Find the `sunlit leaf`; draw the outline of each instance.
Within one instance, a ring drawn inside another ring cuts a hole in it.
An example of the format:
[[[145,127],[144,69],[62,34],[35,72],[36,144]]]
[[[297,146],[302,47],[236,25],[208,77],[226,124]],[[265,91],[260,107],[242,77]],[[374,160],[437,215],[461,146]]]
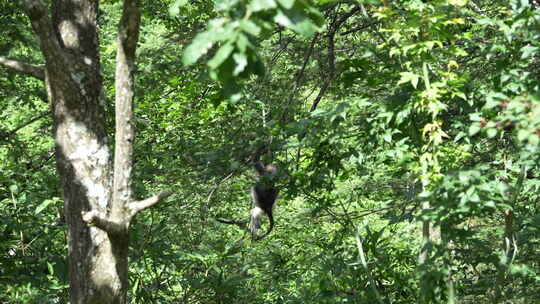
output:
[[[179,14],[180,10],[181,7],[186,5],[189,1],[190,0],[176,0],[170,5],[169,10],[170,15],[175,16],[176,16]]]
[[[481,129],[481,128],[480,124],[476,123],[472,124],[469,128],[469,135],[472,136],[476,135]]]
[[[401,84],[410,82],[413,87],[416,89],[419,81],[420,75],[410,72],[403,72],[401,73],[400,74],[401,78],[400,79],[398,82],[398,85]]]
[[[36,215],[40,213],[45,209],[51,204],[54,203],[54,200],[48,199],[46,200],[44,200],[41,204],[37,206],[34,212],[34,215]]]
[[[286,9],[290,9],[294,6],[295,2],[295,0],[278,0],[279,4],[280,4]]]
[[[456,6],[461,7],[465,6],[468,2],[468,0],[449,0],[448,2],[452,5]]]
[[[226,43],[225,45],[221,46],[212,59],[208,61],[208,66],[213,69],[214,69],[221,65],[227,59],[234,49],[234,47],[232,43]]]
[[[249,20],[241,20],[240,23],[240,28],[246,32],[254,36],[258,36],[260,34],[261,30],[262,29],[253,22]]]
[[[250,4],[251,9],[255,12],[261,11],[263,10],[272,9],[277,7],[277,5],[274,0],[253,0]]]
[[[190,65],[194,63],[202,56],[206,54],[213,45],[215,41],[212,38],[212,33],[204,32],[197,35],[190,45],[184,50],[182,59],[184,65]]]
[[[236,66],[233,72],[233,75],[236,76],[242,72],[243,72],[248,63],[246,55],[243,53],[235,53],[233,56],[233,58],[236,64]]]

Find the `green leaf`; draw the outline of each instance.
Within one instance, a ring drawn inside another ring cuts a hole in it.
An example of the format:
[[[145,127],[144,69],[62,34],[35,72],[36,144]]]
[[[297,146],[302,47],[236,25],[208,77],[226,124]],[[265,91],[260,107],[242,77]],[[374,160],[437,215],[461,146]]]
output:
[[[54,203],[54,200],[48,199],[46,200],[45,200],[35,209],[34,214],[35,215],[39,214],[40,213],[45,209],[51,204]]]
[[[176,0],[170,5],[169,9],[169,13],[171,16],[175,16],[179,15],[180,9],[181,7],[186,5],[188,2],[188,0]]]
[[[254,36],[258,36],[260,34],[261,30],[262,29],[253,22],[249,20],[241,20],[240,23],[240,28],[246,32]]]
[[[47,262],[47,269],[48,267],[49,274],[53,275],[55,274],[53,264],[49,262]]]
[[[469,0],[449,0],[448,2],[453,5],[456,6],[461,7],[466,5],[468,1]]]
[[[277,7],[277,5],[274,0],[253,0],[250,4],[250,6],[253,12],[256,12],[264,10],[272,9]]]
[[[494,138],[497,134],[497,132],[498,134],[497,129],[493,128],[489,128],[487,131],[487,134],[488,138]]]
[[[227,19],[221,18],[210,20],[209,25],[209,30],[202,33],[197,34],[192,42],[184,51],[182,60],[184,65],[190,65],[196,62],[199,58],[207,53],[213,46],[216,42],[221,41],[235,40],[236,36],[238,33],[238,22],[229,22]]]
[[[401,78],[398,82],[398,85],[401,85],[399,84],[410,82],[413,87],[416,88],[419,81],[420,76],[417,74],[410,72],[404,72],[400,73]]]
[[[250,43],[248,38],[244,34],[240,33],[239,34],[237,38],[236,43],[236,44],[241,53],[245,53],[247,49],[252,47],[251,43]]]
[[[280,4],[286,9],[292,9],[293,5],[294,7],[295,1],[296,0],[278,0],[279,4]]]
[[[517,136],[519,141],[523,141],[529,137],[529,132],[525,131],[527,130],[522,129],[521,128],[518,132]]]
[[[476,123],[472,124],[469,128],[469,135],[472,136],[473,136],[478,133],[481,129],[480,124]]]
[[[526,45],[528,46],[524,46],[521,50],[522,52],[521,59],[527,59],[533,57],[537,53],[539,48],[534,46]]]
[[[289,28],[293,26],[293,22],[291,21],[287,15],[286,16],[282,10],[279,10],[274,18],[274,21],[279,24],[286,27],[290,27]]]
[[[391,143],[392,141],[392,135],[390,131],[387,131],[383,136],[383,140],[388,143]]]
[[[190,65],[196,62],[201,56],[205,55],[215,42],[213,38],[211,33],[207,32],[202,32],[204,33],[197,34],[192,42],[184,51],[182,60],[184,65]]]
[[[283,26],[291,29],[300,34],[304,36],[309,37],[319,30],[319,28],[304,12],[305,10],[301,7],[296,7],[295,5],[294,9],[289,10],[285,10],[279,9],[274,17],[274,21],[279,24]],[[314,11],[312,11],[313,18],[317,19],[318,14]]]
[[[10,192],[14,194],[18,193],[19,191],[18,186],[16,185],[10,185],[9,188]]]
[[[220,66],[223,62],[225,62],[234,49],[234,48],[233,44],[229,42],[220,47],[218,51],[216,53],[211,60],[208,61],[208,65],[211,69],[215,69]]]
[[[235,76],[237,76],[242,72],[243,72],[248,63],[246,55],[243,53],[235,53],[234,55],[233,53],[233,58],[236,64],[236,66],[233,72],[234,77]]]

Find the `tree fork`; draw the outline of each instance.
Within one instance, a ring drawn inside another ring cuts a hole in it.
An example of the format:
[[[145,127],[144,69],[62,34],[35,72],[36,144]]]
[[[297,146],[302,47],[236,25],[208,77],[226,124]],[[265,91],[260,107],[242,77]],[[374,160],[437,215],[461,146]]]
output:
[[[114,165],[114,174],[111,179],[111,159],[105,125],[105,109],[102,97],[102,82],[97,31],[97,20],[98,0],[52,0],[51,13],[42,0],[24,0],[25,10],[39,41],[45,60],[44,68],[0,57],[1,65],[23,74],[44,80],[53,111],[56,159],[63,192],[65,216],[68,229],[68,240],[70,287],[70,304],[101,303],[126,303],[128,286],[128,271],[129,226],[133,217],[139,212],[170,196],[172,191],[166,190],[142,201],[133,201],[131,188],[133,143],[135,135],[133,123],[134,76],[135,54],[139,33],[141,15],[138,0],[125,0],[118,31],[117,67],[115,76],[116,98],[116,129]]]

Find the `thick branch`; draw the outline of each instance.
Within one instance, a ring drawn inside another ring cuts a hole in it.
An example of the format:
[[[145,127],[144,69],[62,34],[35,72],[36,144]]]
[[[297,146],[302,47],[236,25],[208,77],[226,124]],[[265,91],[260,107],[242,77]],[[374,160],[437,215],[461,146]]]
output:
[[[111,221],[109,217],[103,213],[93,210],[91,211],[81,213],[83,221],[89,225],[94,226],[108,233],[108,234],[117,235],[127,232],[127,226],[128,221],[124,224]]]
[[[174,193],[173,192],[172,190],[163,190],[157,194],[146,199],[145,200],[132,202],[128,205],[129,212],[131,217],[135,215],[139,212],[152,206],[165,199]]]
[[[52,24],[48,14],[48,10],[42,0],[25,0],[24,2],[26,14],[30,20],[34,31],[37,35],[39,39],[42,51],[46,59],[53,57],[60,57],[61,53],[61,49],[57,37],[54,32]]]
[[[123,12],[118,31],[118,47],[117,51],[115,83],[116,91],[115,102],[116,116],[115,153],[114,166],[114,176],[113,205],[112,210],[113,214],[117,214],[121,213],[123,209],[131,200],[131,181],[133,165],[132,159],[134,139],[135,135],[133,115],[134,81],[135,52],[138,40],[141,15],[138,0],[124,0]]]
[[[8,59],[4,57],[0,57],[0,65],[20,73],[37,78],[44,81],[45,77],[44,69],[40,66],[36,66],[22,62],[16,60]]]

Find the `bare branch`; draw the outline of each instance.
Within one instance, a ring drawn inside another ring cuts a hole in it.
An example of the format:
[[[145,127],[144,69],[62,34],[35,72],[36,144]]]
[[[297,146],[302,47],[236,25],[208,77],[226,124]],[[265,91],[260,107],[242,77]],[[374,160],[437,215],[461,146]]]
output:
[[[122,17],[119,25],[118,36],[118,46],[117,50],[115,83],[116,93],[115,100],[116,122],[114,168],[113,205],[112,210],[113,214],[117,214],[121,213],[124,207],[128,205],[131,199],[131,181],[133,165],[132,157],[135,134],[133,114],[134,86],[135,86],[134,79],[135,54],[139,33],[141,15],[138,0],[125,0],[124,3]]]
[[[157,194],[146,199],[145,200],[132,202],[128,205],[129,212],[131,217],[135,215],[139,212],[152,206],[165,199],[174,193],[172,190],[163,190]]]
[[[207,206],[211,199],[212,197],[215,192],[223,182],[224,182],[234,175],[234,172],[232,172],[229,174],[224,178],[216,184],[210,192],[207,199]]]
[[[25,75],[34,77],[41,80],[45,80],[45,75],[43,67],[37,66],[14,60],[3,57],[0,57],[0,65]]]
[[[10,137],[11,137],[20,130],[33,123],[43,118],[48,115],[50,114],[48,113],[44,113],[18,126],[13,129],[8,131],[0,130],[0,140],[5,140],[3,139],[10,141]]]
[[[39,39],[42,51],[43,51],[46,60],[52,56],[61,57],[61,50],[60,45],[54,32],[47,8],[42,0],[25,0],[24,2],[26,14],[30,20],[34,31],[37,35]]]
[[[365,24],[359,26],[344,32],[340,33],[341,36],[343,36],[359,31],[366,29],[372,26],[380,24],[380,22],[378,21],[375,21]]]
[[[37,121],[49,115],[49,113],[43,113],[38,116],[33,118],[18,126],[8,132],[8,133],[10,136],[14,134],[20,130]]]
[[[336,74],[335,63],[335,43],[334,39],[336,33],[339,29],[347,20],[349,18],[359,12],[361,8],[360,6],[355,6],[348,12],[342,15],[338,20],[336,17],[330,26],[327,36],[328,46],[328,74],[329,75],[325,74],[325,81],[320,90],[318,95],[313,102],[310,111],[312,112],[316,109],[322,98],[328,89],[335,78]]]
[[[355,235],[356,240],[359,253],[359,259],[365,271],[367,272],[369,281],[370,283],[370,287],[376,298],[378,303],[382,304],[384,303],[380,294],[378,290],[374,279],[370,269],[367,262],[363,248],[362,241],[358,232],[358,230]]]
[[[94,226],[110,234],[119,234],[127,232],[128,222],[127,220],[126,223],[119,223],[111,221],[108,216],[103,213],[93,210],[91,211],[85,212],[86,211],[81,212],[82,218],[84,222],[91,226]]]

